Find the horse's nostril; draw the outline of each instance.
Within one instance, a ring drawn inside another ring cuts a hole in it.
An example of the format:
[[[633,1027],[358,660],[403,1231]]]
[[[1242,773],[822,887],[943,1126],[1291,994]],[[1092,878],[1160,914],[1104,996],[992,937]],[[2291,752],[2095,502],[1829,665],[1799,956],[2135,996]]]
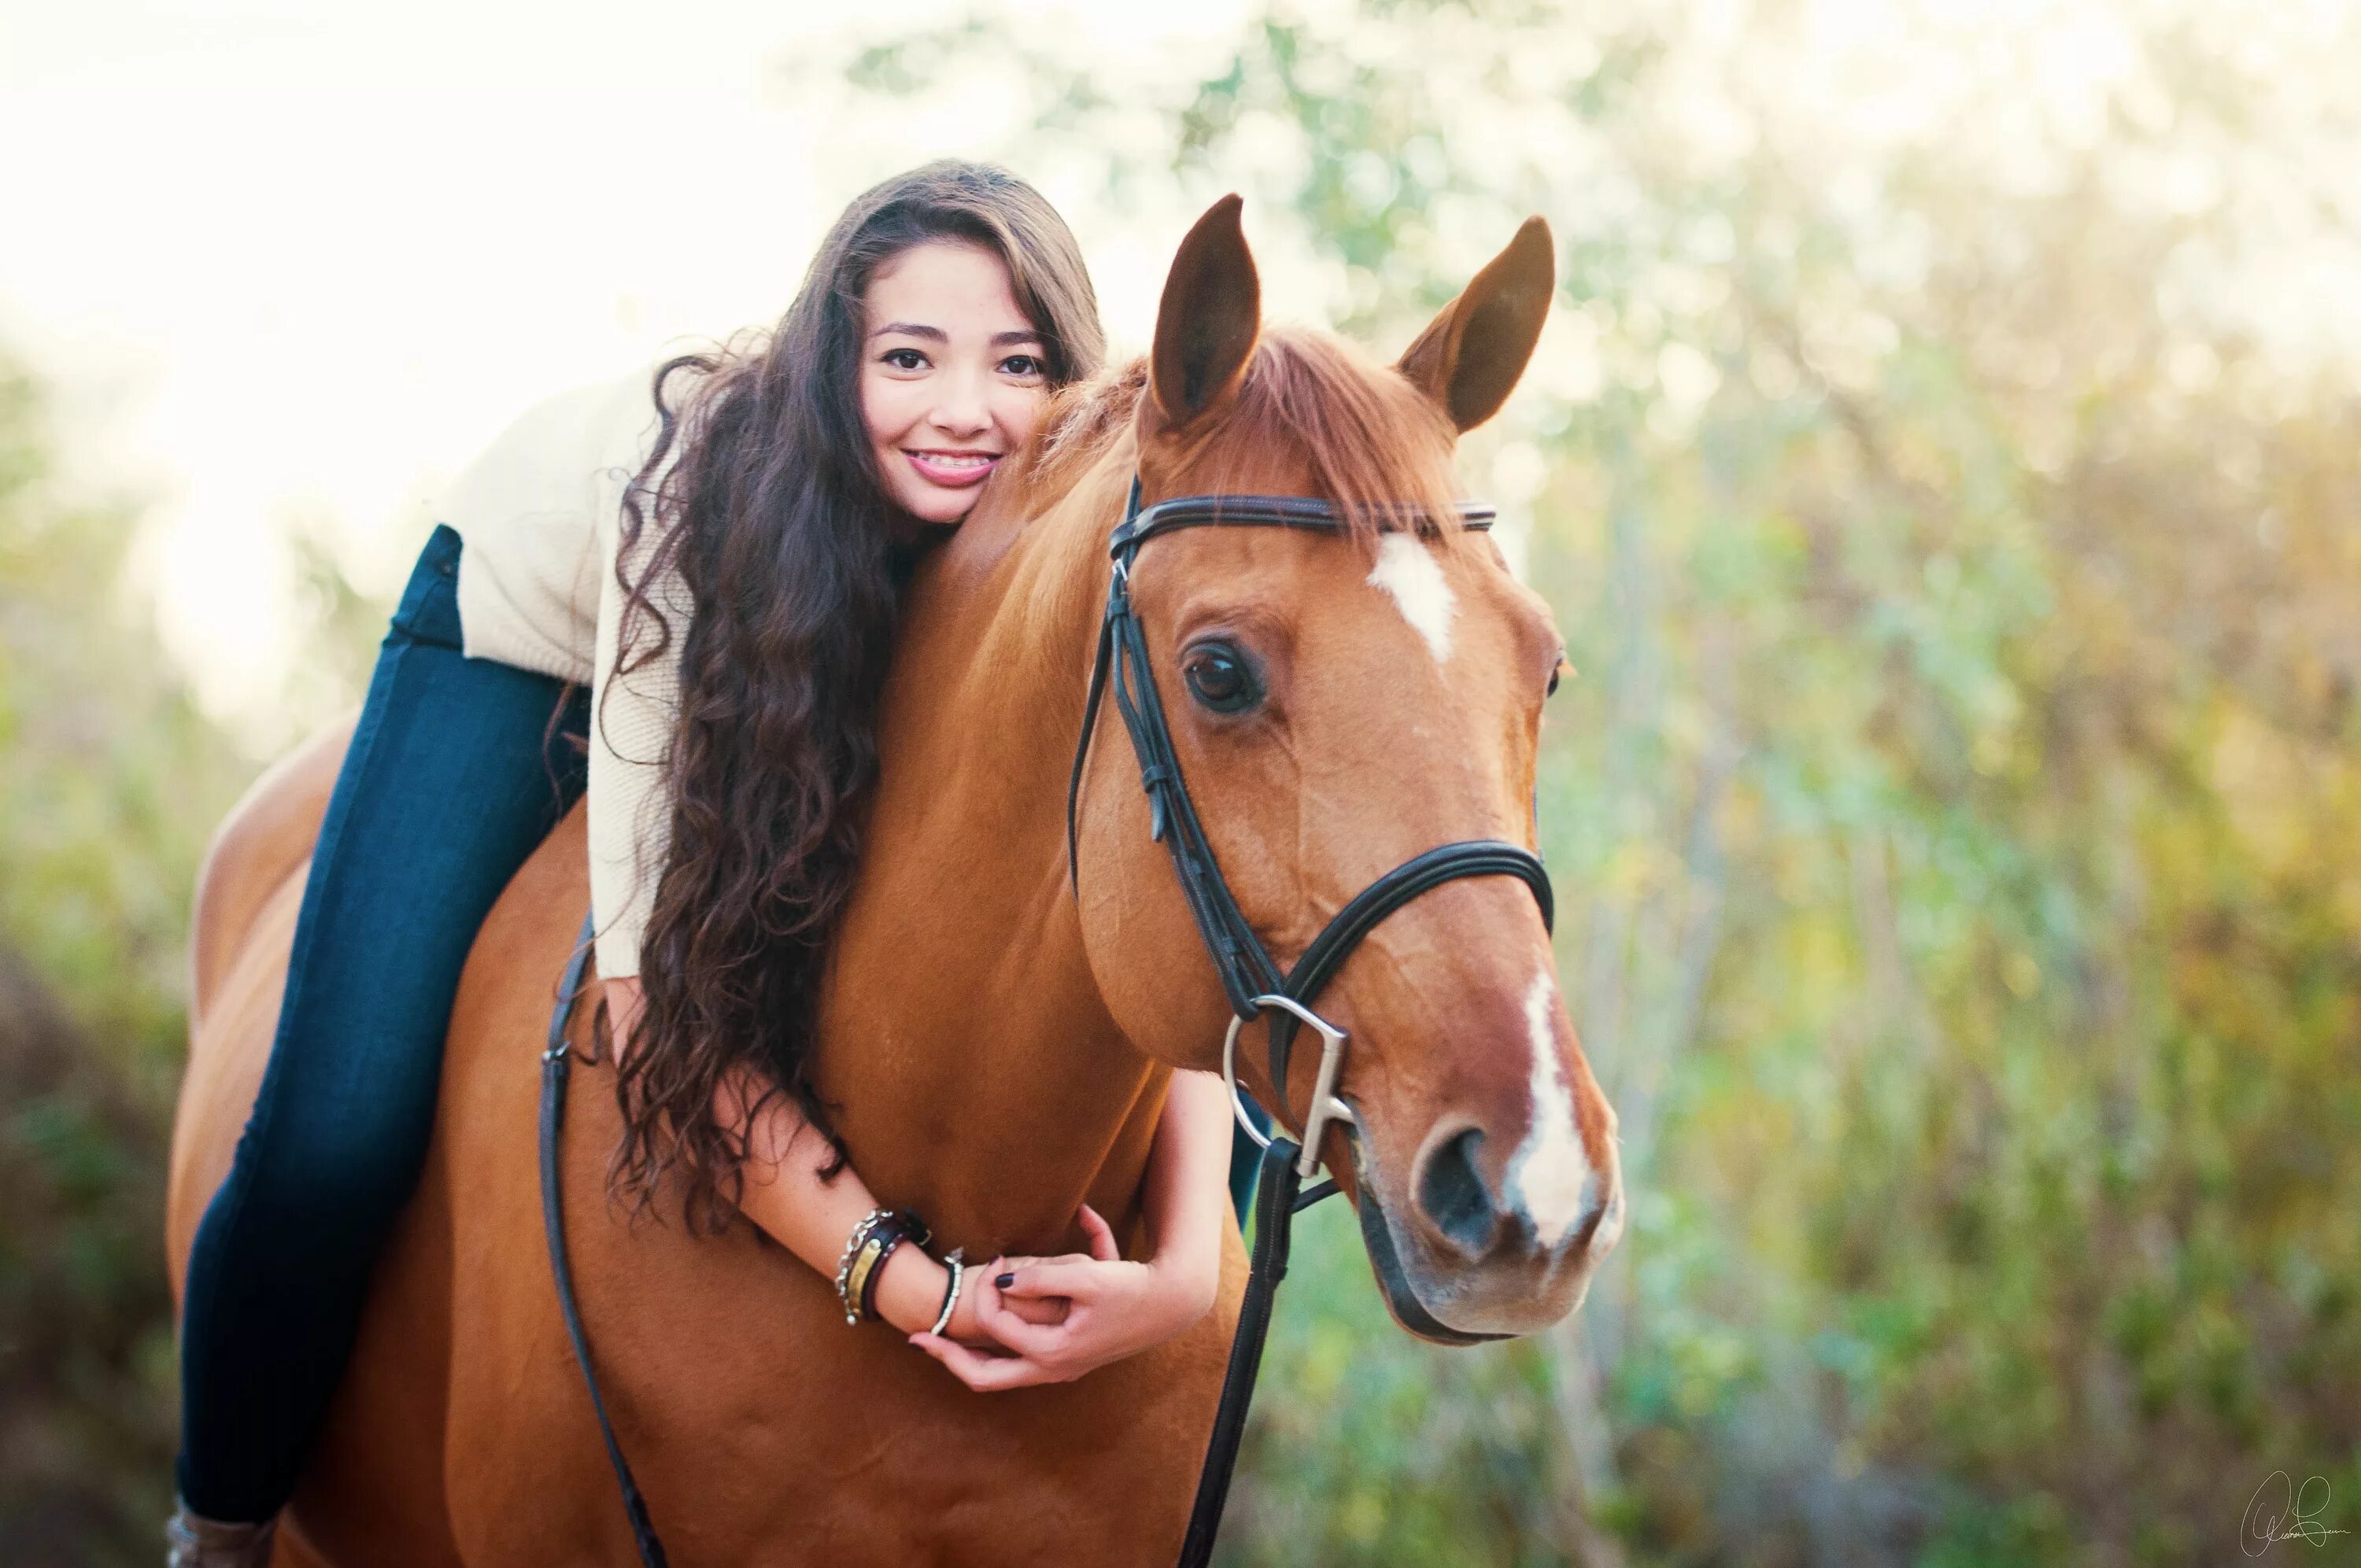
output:
[[[1472,1126],[1459,1132],[1433,1151],[1419,1181],[1419,1201],[1426,1214],[1444,1236],[1472,1255],[1480,1255],[1491,1245],[1497,1228],[1498,1213],[1475,1163],[1484,1135]]]

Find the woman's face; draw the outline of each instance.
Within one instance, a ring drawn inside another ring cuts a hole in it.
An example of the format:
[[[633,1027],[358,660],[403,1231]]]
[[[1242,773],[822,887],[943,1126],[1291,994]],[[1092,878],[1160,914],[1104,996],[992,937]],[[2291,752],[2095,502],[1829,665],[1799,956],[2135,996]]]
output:
[[[972,244],[929,240],[894,256],[872,276],[864,300],[866,336],[861,381],[863,411],[879,472],[891,499],[921,521],[946,525],[961,521],[974,504],[983,483],[1027,437],[1049,392],[1044,342],[1015,300],[1007,270],[996,255]]]

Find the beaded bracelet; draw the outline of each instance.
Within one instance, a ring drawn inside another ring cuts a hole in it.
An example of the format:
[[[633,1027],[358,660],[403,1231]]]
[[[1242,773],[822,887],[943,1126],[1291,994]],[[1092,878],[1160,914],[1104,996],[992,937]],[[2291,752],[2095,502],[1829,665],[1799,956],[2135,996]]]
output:
[[[965,1266],[963,1260],[963,1248],[954,1248],[943,1260],[950,1272],[950,1278],[945,1297],[939,1315],[928,1332],[939,1336],[944,1333],[952,1317],[961,1287]]]

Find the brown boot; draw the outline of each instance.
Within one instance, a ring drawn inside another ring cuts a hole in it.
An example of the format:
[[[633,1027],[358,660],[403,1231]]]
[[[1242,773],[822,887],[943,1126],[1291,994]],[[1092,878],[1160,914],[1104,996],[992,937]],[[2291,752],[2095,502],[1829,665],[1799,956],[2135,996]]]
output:
[[[165,1529],[170,1550],[166,1568],[269,1568],[276,1519],[253,1524],[210,1520],[191,1511],[183,1502]]]

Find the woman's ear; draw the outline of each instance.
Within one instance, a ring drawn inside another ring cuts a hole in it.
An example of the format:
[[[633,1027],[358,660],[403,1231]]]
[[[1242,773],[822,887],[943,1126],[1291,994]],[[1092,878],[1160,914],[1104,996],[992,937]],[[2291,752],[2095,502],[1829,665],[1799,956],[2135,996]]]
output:
[[[1520,379],[1534,348],[1554,291],[1554,245],[1546,222],[1537,216],[1527,219],[1510,243],[1430,324],[1403,354],[1396,367],[1437,403],[1463,433],[1494,416]]]
[[[1239,382],[1259,333],[1259,279],[1240,227],[1241,198],[1234,193],[1219,199],[1194,225],[1180,247],[1169,274],[1159,310],[1151,361],[1151,386],[1156,404],[1169,427],[1183,426],[1225,399]]]

